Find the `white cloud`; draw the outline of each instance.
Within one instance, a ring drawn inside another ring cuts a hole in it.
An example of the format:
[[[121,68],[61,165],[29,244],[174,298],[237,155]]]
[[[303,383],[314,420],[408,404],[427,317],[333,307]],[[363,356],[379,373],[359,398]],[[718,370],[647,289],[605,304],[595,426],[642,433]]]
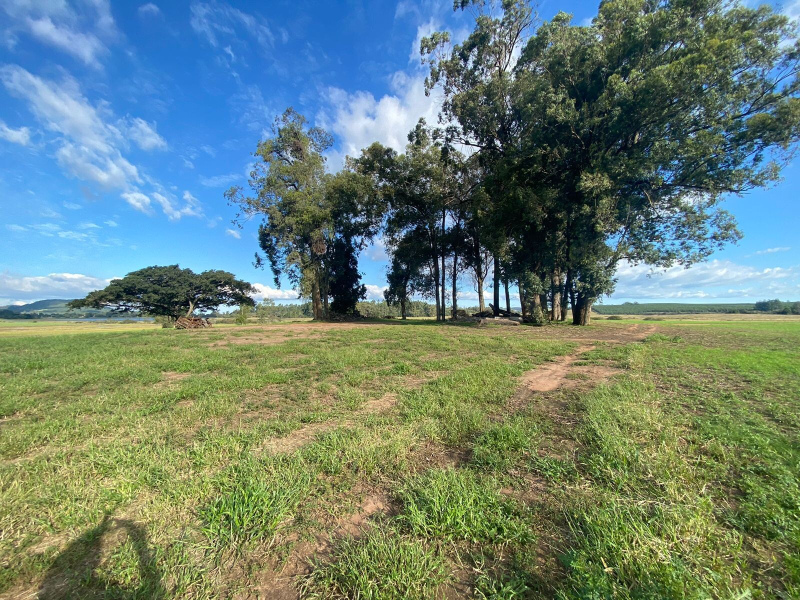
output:
[[[128,137],[134,141],[142,150],[148,151],[156,149],[161,150],[167,149],[167,142],[156,131],[156,124],[152,125],[140,118],[133,118],[130,122],[127,132]]]
[[[59,50],[72,56],[88,66],[97,69],[102,69],[101,58],[108,54],[107,44],[119,38],[108,0],[92,0],[81,3],[79,7],[73,7],[64,0],[58,1],[38,2],[22,0],[12,0],[3,3],[2,7],[9,18],[7,27],[4,32],[7,38],[12,39],[20,32],[24,32],[41,43]]]
[[[200,177],[200,184],[206,187],[218,188],[227,187],[237,182],[241,182],[244,178],[241,174],[235,173],[230,173],[232,174],[221,175],[210,177]]]
[[[784,252],[791,250],[791,247],[773,247],[775,248],[770,248],[758,251],[753,254],[757,255],[771,254],[775,253]]]
[[[184,191],[183,196],[184,206],[180,208],[177,207],[175,202],[169,197],[159,192],[153,192],[152,197],[161,207],[163,211],[170,221],[176,221],[185,216],[190,216],[201,217],[203,213],[199,200],[193,196],[190,192]]]
[[[109,227],[117,227],[118,225],[118,223],[112,220],[107,220],[103,223]]]
[[[26,232],[27,228],[23,226],[16,224],[7,224],[6,227],[9,230],[15,232]]]
[[[100,229],[102,228],[98,225],[92,222],[83,222],[78,225],[79,230],[80,229]]]
[[[79,210],[83,208],[80,204],[69,202],[63,202],[64,203],[62,205],[66,208],[70,210]]]
[[[654,271],[647,265],[631,265],[626,262],[620,263],[616,274],[618,281],[613,297],[637,299],[677,299],[716,298],[791,297],[800,296],[800,268],[796,266],[784,268],[779,267],[760,269],[726,260],[716,259],[687,268],[675,266],[663,271]]]
[[[122,141],[119,129],[105,121],[107,111],[103,108],[95,108],[82,96],[75,81],[69,77],[60,83],[45,80],[33,75],[19,66],[9,65],[0,68],[0,79],[10,93],[28,101],[31,110],[47,129],[56,134],[60,146],[56,152],[56,157],[60,165],[73,175],[81,179],[95,182],[106,188],[128,188],[131,182],[141,181],[138,169],[123,157],[118,146]]]
[[[18,129],[14,129],[9,127],[0,119],[0,139],[25,146],[30,143],[30,131],[28,127],[22,127]]]
[[[440,30],[440,23],[435,19],[431,17],[428,21],[418,26],[416,36],[412,44],[409,56],[409,63],[412,63],[418,66],[422,66],[421,61],[420,48],[422,39],[429,36],[433,33]]]
[[[111,279],[104,279],[82,274],[66,273],[54,273],[44,276],[21,276],[5,271],[0,273],[0,297],[15,303],[28,302],[40,299],[55,298],[63,298],[67,299],[81,297],[97,289],[101,289],[108,285]]]
[[[80,179],[98,184],[103,188],[121,190],[121,196],[132,208],[152,215],[151,204],[154,199],[170,220],[175,221],[184,216],[202,216],[200,202],[187,191],[183,196],[184,206],[179,206],[158,182],[140,173],[138,168],[123,156],[122,151],[128,149],[130,139],[143,150],[167,149],[167,142],[156,132],[156,125],[134,116],[116,120],[105,103],[94,106],[82,95],[76,81],[68,77],[61,82],[44,80],[15,65],[0,66],[0,80],[11,93],[28,101],[31,111],[49,132],[53,132],[57,146],[55,156],[60,166],[70,174]],[[138,188],[145,182],[156,189],[149,196]],[[80,204],[64,203],[69,208],[80,208]]]
[[[298,294],[295,290],[277,289],[270,286],[258,283],[254,283],[253,286],[257,291],[252,296],[255,301],[259,302],[265,298],[269,298],[274,300],[283,299],[298,299]]]
[[[422,116],[430,124],[436,124],[441,101],[436,92],[426,97],[424,90],[424,76],[410,76],[400,70],[392,75],[390,87],[393,93],[377,99],[369,92],[359,91],[351,94],[341,89],[332,87],[327,89],[324,95],[329,105],[317,115],[317,123],[337,135],[342,151],[330,153],[331,169],[337,169],[343,161],[344,155],[356,156],[373,142],[377,141],[398,151],[403,151],[407,143],[407,135]]]
[[[267,22],[263,17],[246,13],[223,2],[212,1],[207,3],[196,2],[191,5],[191,13],[190,24],[193,30],[207,41],[211,46],[216,48],[221,45],[220,39],[236,40],[241,39],[246,34],[265,49],[270,49],[274,44],[274,37]]]
[[[374,261],[385,261],[389,259],[384,238],[379,237],[372,240],[371,244],[365,249],[364,254],[367,259]]]
[[[241,239],[241,235],[239,231],[232,229],[225,229],[225,234],[236,239]]]
[[[790,19],[794,21],[800,21],[800,0],[793,0],[793,1],[786,3],[783,7],[782,13]]]
[[[381,286],[370,284],[366,284],[365,286],[367,293],[367,300],[371,300],[384,301],[384,291],[388,289],[388,286]]]
[[[126,192],[121,194],[121,197],[130,205],[137,210],[149,214],[153,211],[150,206],[151,202],[148,196],[139,192]]]
[[[158,16],[161,12],[158,6],[153,3],[142,4],[138,9],[138,14],[143,17],[151,17]]]

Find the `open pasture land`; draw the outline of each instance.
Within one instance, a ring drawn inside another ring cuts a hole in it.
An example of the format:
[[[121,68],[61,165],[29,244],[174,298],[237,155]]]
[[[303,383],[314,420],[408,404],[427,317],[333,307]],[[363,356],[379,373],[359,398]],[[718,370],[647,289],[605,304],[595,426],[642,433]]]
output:
[[[164,330],[145,325],[63,324],[0,328],[0,598],[495,598],[800,598],[800,320],[778,321],[599,321],[589,327],[472,327],[420,321],[347,324],[304,323],[191,331]]]

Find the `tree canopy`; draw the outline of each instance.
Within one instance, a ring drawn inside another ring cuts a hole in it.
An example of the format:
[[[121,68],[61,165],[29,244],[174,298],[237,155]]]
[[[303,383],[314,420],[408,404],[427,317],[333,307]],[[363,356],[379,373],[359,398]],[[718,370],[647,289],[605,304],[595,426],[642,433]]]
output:
[[[110,308],[119,312],[139,312],[152,316],[163,316],[174,318],[191,315],[196,311],[213,311],[224,305],[240,305],[255,306],[250,295],[256,291],[251,284],[237,279],[229,272],[218,270],[209,270],[198,274],[189,269],[182,269],[177,265],[166,266],[152,266],[132,272],[120,279],[113,279],[106,288],[92,292],[82,299],[74,300],[67,305],[71,308]]]

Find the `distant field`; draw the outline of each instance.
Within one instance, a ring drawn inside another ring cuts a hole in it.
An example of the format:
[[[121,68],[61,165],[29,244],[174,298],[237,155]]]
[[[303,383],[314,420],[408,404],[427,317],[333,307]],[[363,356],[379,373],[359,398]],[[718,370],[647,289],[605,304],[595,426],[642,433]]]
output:
[[[174,332],[149,324],[0,322],[0,598],[446,598],[797,598],[800,588],[800,319],[723,321],[598,321],[592,327],[488,327],[441,325],[429,321],[340,324],[299,323]]]
[[[724,303],[714,304],[692,304],[670,303],[645,303],[639,304],[627,303],[619,305],[609,305],[597,304],[592,307],[594,312],[601,315],[619,315],[679,314],[727,313],[754,311],[754,303],[728,304]]]

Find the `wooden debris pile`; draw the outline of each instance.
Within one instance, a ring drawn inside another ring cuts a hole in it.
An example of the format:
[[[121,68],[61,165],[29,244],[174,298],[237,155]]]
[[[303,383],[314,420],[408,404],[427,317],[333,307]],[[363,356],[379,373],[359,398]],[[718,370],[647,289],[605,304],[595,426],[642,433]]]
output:
[[[212,326],[210,319],[205,319],[197,317],[179,317],[175,323],[175,329],[196,329],[207,328]]]

